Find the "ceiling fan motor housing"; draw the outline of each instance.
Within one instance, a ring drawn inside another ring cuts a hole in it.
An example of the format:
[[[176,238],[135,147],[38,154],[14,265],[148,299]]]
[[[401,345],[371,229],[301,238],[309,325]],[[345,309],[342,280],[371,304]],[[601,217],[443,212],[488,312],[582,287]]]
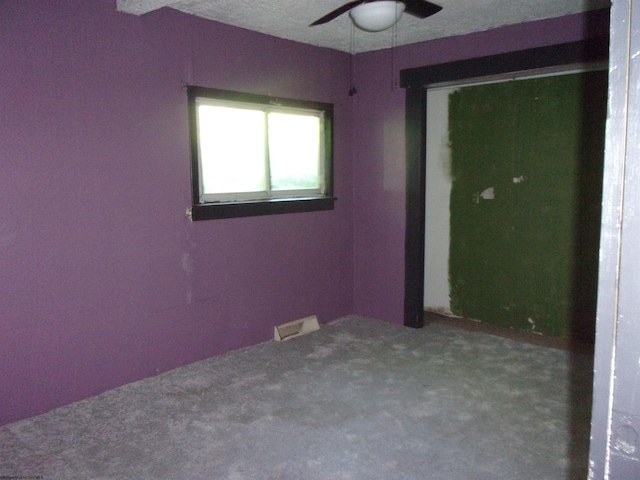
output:
[[[353,8],[349,11],[349,15],[356,26],[363,30],[371,32],[377,32],[385,30],[393,26],[400,18],[405,9],[405,3],[393,0],[380,0],[376,1],[363,3]]]

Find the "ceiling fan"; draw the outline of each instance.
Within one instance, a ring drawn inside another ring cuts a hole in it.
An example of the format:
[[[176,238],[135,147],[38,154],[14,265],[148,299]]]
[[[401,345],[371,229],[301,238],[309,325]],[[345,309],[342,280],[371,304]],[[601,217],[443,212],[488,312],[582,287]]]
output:
[[[359,28],[369,31],[381,31],[391,27],[398,21],[403,12],[421,19],[426,18],[440,11],[442,7],[425,0],[403,0],[399,1],[391,0],[354,0],[336,9],[312,23],[310,26],[325,24],[343,14],[348,12],[353,21]]]

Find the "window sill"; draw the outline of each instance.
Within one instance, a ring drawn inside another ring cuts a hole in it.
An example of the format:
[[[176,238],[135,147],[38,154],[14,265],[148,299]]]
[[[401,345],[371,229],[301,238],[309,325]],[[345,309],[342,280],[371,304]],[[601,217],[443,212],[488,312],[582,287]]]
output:
[[[303,198],[268,200],[252,201],[211,203],[194,205],[188,212],[189,217],[194,221],[267,215],[316,211],[333,210],[336,198],[331,197],[312,198]]]

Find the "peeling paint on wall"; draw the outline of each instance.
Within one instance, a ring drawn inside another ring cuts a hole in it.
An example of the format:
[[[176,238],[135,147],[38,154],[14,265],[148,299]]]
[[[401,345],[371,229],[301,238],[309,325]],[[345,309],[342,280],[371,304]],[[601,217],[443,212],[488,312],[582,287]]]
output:
[[[536,331],[536,325],[533,319],[531,318],[527,318],[527,320],[531,326],[530,331],[532,333],[538,334],[542,335],[542,332]]]
[[[494,188],[492,187],[491,187],[486,189],[480,193],[480,197],[486,200],[491,200],[495,198]]]

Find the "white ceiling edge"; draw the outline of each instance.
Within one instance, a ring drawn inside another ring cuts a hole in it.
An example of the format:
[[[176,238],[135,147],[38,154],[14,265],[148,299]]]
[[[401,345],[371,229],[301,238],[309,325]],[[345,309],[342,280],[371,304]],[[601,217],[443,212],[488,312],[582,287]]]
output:
[[[117,0],[117,10],[126,13],[137,15],[142,15],[166,6],[170,6],[172,3],[176,3],[175,0]]]
[[[609,8],[610,0],[530,0],[526,1],[502,0],[432,0],[443,7],[442,11],[425,19],[418,19],[404,13],[395,29],[375,33],[365,32],[353,27],[347,13],[328,23],[313,27],[307,25],[347,2],[347,0],[117,0],[117,10],[128,14],[141,15],[166,7],[207,19],[289,40],[350,53],[359,53],[492,29],[504,26],[564,16],[602,8]],[[350,39],[353,28],[353,45]]]

